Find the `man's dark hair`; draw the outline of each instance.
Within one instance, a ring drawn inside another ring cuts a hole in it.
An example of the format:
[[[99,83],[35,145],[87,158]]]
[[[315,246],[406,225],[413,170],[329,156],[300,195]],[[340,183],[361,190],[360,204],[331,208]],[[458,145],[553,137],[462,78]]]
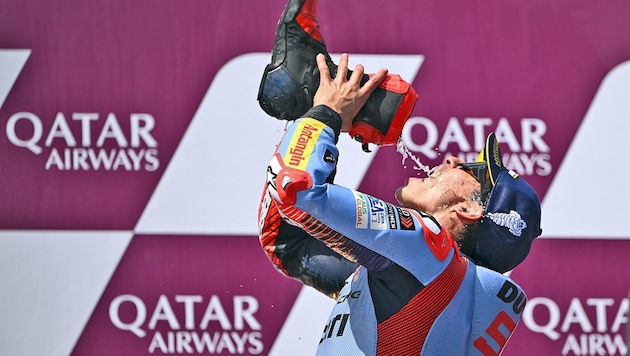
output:
[[[457,239],[457,243],[461,252],[467,256],[474,262],[476,262],[476,252],[478,236],[482,221],[485,217],[482,218],[466,226],[459,239]],[[472,199],[478,202],[485,211],[485,206],[487,202],[492,186],[490,182],[487,181],[481,185],[480,191],[476,191],[472,193]]]

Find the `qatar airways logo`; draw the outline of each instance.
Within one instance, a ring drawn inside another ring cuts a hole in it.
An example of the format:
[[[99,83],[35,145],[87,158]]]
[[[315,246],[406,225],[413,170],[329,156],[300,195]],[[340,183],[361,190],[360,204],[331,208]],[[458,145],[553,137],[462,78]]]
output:
[[[158,154],[158,143],[152,134],[156,121],[152,114],[144,112],[122,115],[111,112],[104,114],[93,112],[79,112],[69,113],[59,112],[53,117],[43,117],[28,110],[9,114],[5,127],[6,138],[14,146],[25,149],[36,155],[45,154],[47,158],[44,166],[45,170],[76,171],[98,170],[109,171],[156,171],[160,165]],[[30,50],[0,50],[0,108],[4,102],[30,54]]]
[[[113,111],[104,116],[97,113],[74,113],[67,115],[61,112],[57,113],[50,128],[44,129],[43,119],[31,112],[18,112],[11,115],[6,124],[6,137],[15,146],[25,148],[35,155],[46,154],[45,170],[96,170],[115,171],[119,170],[134,171],[156,171],[160,164],[158,156],[157,142],[151,132],[155,126],[155,119],[150,113],[133,113],[124,119],[129,134],[124,134],[122,121]],[[93,137],[91,132],[97,128],[98,134]],[[104,148],[106,144],[117,148]]]
[[[176,295],[170,298],[165,295],[160,295],[156,303],[147,303],[140,297],[130,294],[122,294],[114,298],[109,304],[109,319],[117,329],[131,333],[140,339],[146,339],[148,353],[175,354],[226,354],[261,354],[265,348],[262,339],[262,326],[255,315],[258,310],[259,303],[255,296],[239,295],[230,298],[233,311],[229,313],[224,306],[227,300],[221,300],[216,294],[206,298],[200,295]]]
[[[622,299],[608,298],[572,298],[567,308],[561,308],[555,300],[547,297],[538,297],[528,300],[522,315],[522,320],[525,326],[533,332],[542,334],[554,342],[561,344],[561,355],[627,355],[628,350],[622,335],[628,322],[629,302],[627,298]]]
[[[409,150],[418,152],[430,159],[437,159],[440,152],[455,156],[467,162],[476,161],[478,155],[485,145],[487,134],[494,131],[500,143],[506,144],[507,150],[503,152],[503,161],[506,167],[524,175],[549,176],[552,172],[550,149],[544,137],[547,131],[547,125],[545,121],[539,118],[522,118],[516,123],[520,130],[520,135],[517,135],[512,123],[505,118],[473,117],[466,117],[462,118],[450,117],[444,130],[440,132],[434,120],[424,117],[411,117],[404,127],[401,137],[403,143]],[[419,141],[417,137],[424,137]]]

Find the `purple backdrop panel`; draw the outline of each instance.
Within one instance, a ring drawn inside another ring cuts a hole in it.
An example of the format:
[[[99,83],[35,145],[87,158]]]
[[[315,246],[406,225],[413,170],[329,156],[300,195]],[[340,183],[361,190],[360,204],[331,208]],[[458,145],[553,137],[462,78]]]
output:
[[[512,277],[519,282],[526,292],[528,300],[521,322],[505,350],[506,355],[518,355],[524,350],[533,355],[624,355],[626,350],[625,339],[628,316],[628,293],[630,289],[630,240],[578,240],[544,239],[535,242],[530,257],[512,273]]]
[[[257,238],[238,236],[141,236],[134,237],[73,351],[75,355],[169,354],[187,352],[221,354],[266,354],[273,343],[301,287],[300,283],[286,278],[273,268],[260,248]]]

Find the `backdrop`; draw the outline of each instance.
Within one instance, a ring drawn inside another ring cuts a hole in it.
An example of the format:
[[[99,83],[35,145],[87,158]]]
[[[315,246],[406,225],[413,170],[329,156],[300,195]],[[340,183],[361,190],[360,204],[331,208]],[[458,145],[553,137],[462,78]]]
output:
[[[289,355],[313,354],[333,301],[279,274],[266,259],[257,242],[257,205],[265,178],[265,168],[286,124],[269,117],[257,106],[256,95],[264,66],[269,62],[275,29],[285,0],[0,0],[0,355],[72,355],[215,354]],[[318,17],[330,53],[350,52],[351,66],[362,62],[371,73],[385,66],[410,82],[421,97],[403,133],[403,144],[419,162],[404,157],[392,145],[364,153],[358,143],[343,135],[338,182],[394,203],[393,191],[409,176],[423,176],[418,164],[436,166],[450,153],[469,160],[477,155],[488,132],[496,131],[507,165],[530,181],[541,197],[543,235],[534,244],[529,258],[510,274],[529,296],[522,320],[503,355],[624,355],[630,283],[630,226],[626,212],[630,191],[627,187],[630,122],[630,2],[622,0],[596,1],[568,0],[549,1],[319,0]]]

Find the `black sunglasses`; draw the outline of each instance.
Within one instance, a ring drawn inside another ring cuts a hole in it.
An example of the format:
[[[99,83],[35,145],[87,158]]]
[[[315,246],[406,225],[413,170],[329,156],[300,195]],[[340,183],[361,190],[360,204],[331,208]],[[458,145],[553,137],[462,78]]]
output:
[[[486,183],[487,177],[487,164],[484,162],[476,162],[472,163],[459,163],[456,165],[467,171],[470,171],[472,174],[482,186]]]

